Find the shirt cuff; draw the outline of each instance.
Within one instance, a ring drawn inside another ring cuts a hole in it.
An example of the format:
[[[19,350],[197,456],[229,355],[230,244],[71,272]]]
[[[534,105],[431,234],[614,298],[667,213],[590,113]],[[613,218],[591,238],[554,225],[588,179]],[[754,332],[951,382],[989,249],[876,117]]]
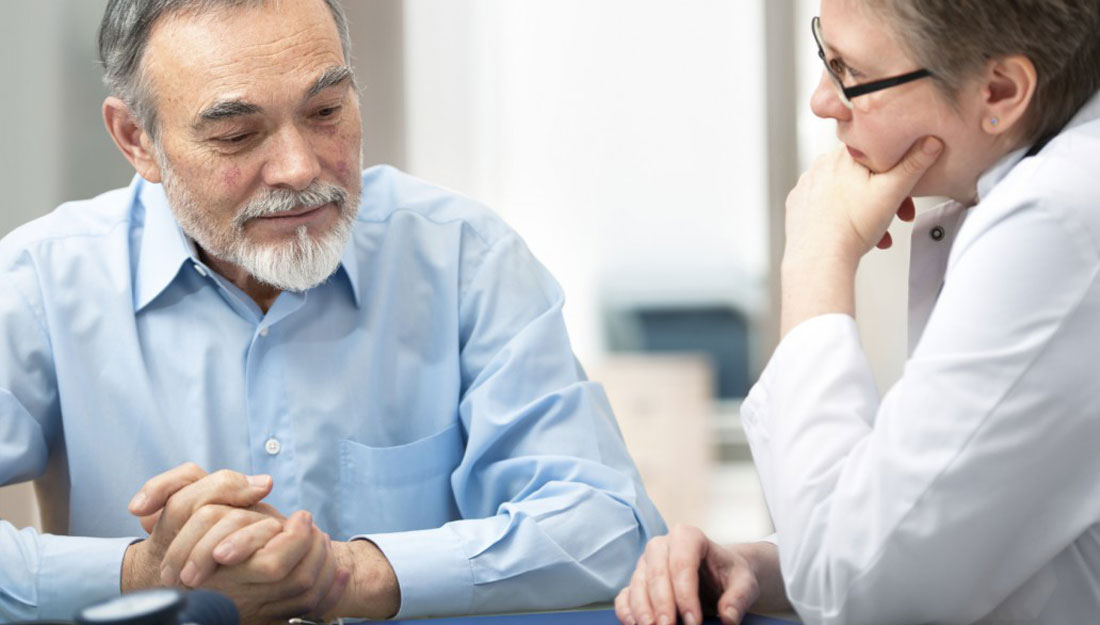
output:
[[[128,546],[141,539],[135,537],[115,538],[100,538],[57,536],[45,534],[40,537],[42,549],[37,579],[39,607],[39,619],[71,619],[76,611],[92,603],[119,596],[121,592],[121,571],[124,554]]]
[[[385,555],[394,571],[399,585],[401,604],[395,618],[402,619],[461,614],[469,613],[472,605],[474,578],[470,561],[462,550],[459,536],[447,525],[434,529],[356,536],[352,538],[371,540]]]

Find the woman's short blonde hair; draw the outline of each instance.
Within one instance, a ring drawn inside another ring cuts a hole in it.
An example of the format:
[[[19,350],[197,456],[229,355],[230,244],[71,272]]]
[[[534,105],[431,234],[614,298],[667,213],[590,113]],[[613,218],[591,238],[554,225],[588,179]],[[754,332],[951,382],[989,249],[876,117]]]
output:
[[[1035,93],[1023,122],[1023,139],[1029,144],[1045,140],[1058,132],[1100,87],[1100,0],[865,0],[869,6],[892,26],[902,45],[919,65],[931,71],[936,82],[945,93],[953,98],[966,81],[984,70],[987,61],[1015,54],[1026,55],[1034,65],[1038,76]]]

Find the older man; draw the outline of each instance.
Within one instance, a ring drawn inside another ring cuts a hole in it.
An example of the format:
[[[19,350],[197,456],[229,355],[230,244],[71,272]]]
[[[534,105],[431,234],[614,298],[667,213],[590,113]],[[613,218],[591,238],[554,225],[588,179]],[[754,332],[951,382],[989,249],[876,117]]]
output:
[[[64,206],[12,233],[0,243],[0,364],[0,484],[37,478],[55,536],[0,523],[0,619],[67,617],[81,604],[126,590],[163,583],[225,590],[254,622],[300,614],[384,617],[561,607],[608,599],[623,585],[647,538],[665,529],[631,464],[600,386],[587,381],[571,353],[561,315],[561,291],[516,235],[485,208],[384,166],[360,172],[360,117],[343,16],[335,0],[111,0],[101,26],[100,46],[112,95],[102,106],[109,133],[138,173],[130,187]]]

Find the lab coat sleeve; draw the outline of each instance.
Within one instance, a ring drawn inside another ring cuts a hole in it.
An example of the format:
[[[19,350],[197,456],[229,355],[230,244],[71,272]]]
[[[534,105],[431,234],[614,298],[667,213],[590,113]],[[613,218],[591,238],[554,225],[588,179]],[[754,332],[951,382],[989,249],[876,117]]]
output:
[[[839,314],[816,317],[798,325],[784,338],[743,407],[743,419],[777,530],[782,572],[792,603],[806,623],[855,625],[892,622],[969,623],[986,615],[1100,518],[1100,426],[1095,357],[1100,353],[1100,303],[1095,285],[1100,264],[1085,229],[1041,206],[1027,205],[990,225],[955,255],[931,318],[900,379],[880,403],[853,318]]]
[[[0,300],[0,486],[36,479],[45,469],[48,457],[62,435],[53,362],[42,308],[38,305],[32,267],[25,257],[12,258],[0,249],[3,266],[0,278],[7,286]],[[119,594],[121,557],[132,538],[85,538],[42,534],[31,528],[18,528],[0,519],[0,621],[71,618],[76,609],[91,602]]]
[[[562,315],[563,296],[556,283],[513,233],[495,242],[474,267],[464,285],[460,312],[463,392],[458,411],[467,436],[466,451],[450,481],[462,519],[434,529],[369,536],[388,557],[397,575],[402,597],[399,619],[444,614],[554,609],[610,600],[626,582],[648,539],[666,530],[630,459],[601,386],[586,379],[571,350]]]

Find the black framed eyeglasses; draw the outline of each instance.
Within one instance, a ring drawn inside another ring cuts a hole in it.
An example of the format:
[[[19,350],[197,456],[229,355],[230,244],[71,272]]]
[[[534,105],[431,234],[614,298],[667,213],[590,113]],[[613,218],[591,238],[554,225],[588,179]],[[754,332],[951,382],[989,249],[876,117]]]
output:
[[[896,86],[922,78],[932,76],[931,72],[926,69],[922,69],[896,76],[848,87],[844,86],[842,78],[830,64],[826,56],[823,40],[821,33],[820,18],[816,16],[811,19],[812,32],[818,48],[818,54],[825,66],[826,71],[836,88],[840,100],[849,109],[853,108],[851,100],[859,96]]]

